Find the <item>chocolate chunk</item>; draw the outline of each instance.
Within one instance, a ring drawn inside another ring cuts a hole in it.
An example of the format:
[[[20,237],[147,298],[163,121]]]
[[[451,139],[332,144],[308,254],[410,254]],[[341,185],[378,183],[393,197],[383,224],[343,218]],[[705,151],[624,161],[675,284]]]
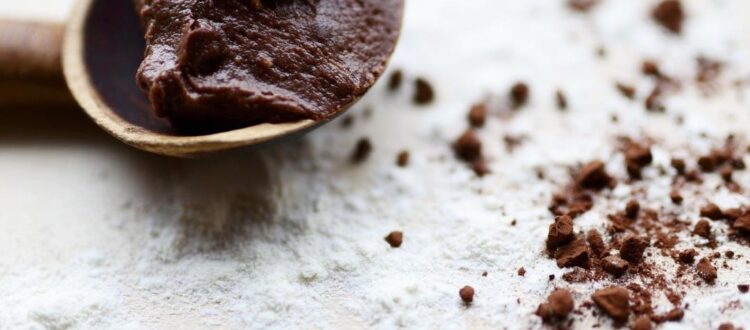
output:
[[[591,297],[600,309],[614,320],[620,322],[626,322],[630,314],[629,293],[624,287],[609,287],[596,291]]]
[[[397,156],[397,162],[396,162],[399,167],[404,167],[408,166],[410,159],[410,153],[407,151],[401,151]]]
[[[656,318],[658,322],[662,322],[669,321],[673,322],[680,321],[684,318],[684,312],[681,308],[676,308],[671,310],[665,314],[656,317]]]
[[[615,256],[609,256],[602,259],[601,264],[602,268],[607,272],[617,277],[623,275],[627,270],[629,265],[626,261],[619,257]]]
[[[400,231],[394,231],[390,233],[385,237],[385,241],[393,248],[398,248],[402,245],[403,239],[403,233]]]
[[[587,12],[589,11],[598,4],[600,3],[600,0],[568,0],[567,3],[569,9],[579,12]]]
[[[706,238],[710,238],[711,236],[711,228],[710,223],[706,220],[700,220],[695,226],[693,232],[695,234],[702,237]]]
[[[604,162],[599,161],[592,161],[584,166],[579,172],[576,181],[579,187],[586,189],[600,190],[610,186],[612,184],[613,180],[606,171]]]
[[[628,164],[633,164],[641,168],[647,166],[653,161],[653,157],[650,148],[641,145],[636,143],[632,143],[626,148],[625,155],[625,159]]]
[[[627,236],[623,239],[622,244],[620,250],[620,257],[632,263],[640,263],[643,256],[645,250],[648,245],[648,241],[644,239],[631,234]]]
[[[681,32],[684,19],[684,14],[681,2],[677,0],[665,0],[658,4],[652,11],[652,17],[657,23],[661,25],[669,31],[678,35]]]
[[[472,303],[474,298],[475,292],[472,286],[466,286],[459,290],[459,295],[462,301],[467,305]]]
[[[559,110],[566,110],[568,107],[568,103],[567,98],[562,90],[558,90],[556,93],[556,104]]]
[[[695,249],[689,249],[687,250],[681,251],[679,254],[678,259],[681,263],[690,265],[694,263],[697,253]]]
[[[573,310],[575,306],[573,296],[571,292],[565,289],[557,289],[549,295],[547,300],[550,308],[551,314],[555,317],[559,319],[563,319],[567,317]]]
[[[719,220],[723,218],[723,213],[721,209],[715,204],[714,203],[710,203],[700,209],[700,216],[708,218],[712,220]]]
[[[330,118],[350,105],[365,93],[382,73],[398,38],[403,5],[400,0],[334,1],[329,0],[311,1],[168,1],[136,0],[136,10],[141,16],[146,44],[145,55],[136,75],[138,85],[147,93],[156,116],[166,119],[178,130],[191,134],[210,133],[265,123],[289,122],[310,119],[318,121]]]
[[[675,169],[677,173],[681,175],[684,174],[686,169],[686,165],[684,160],[680,159],[673,158],[671,161],[671,166]]]
[[[524,106],[528,101],[530,92],[527,84],[523,82],[519,82],[512,86],[510,92],[510,96],[513,108],[518,109]]]
[[[635,200],[630,200],[626,205],[625,212],[626,216],[631,219],[636,219],[638,215],[638,213],[640,209],[640,204]]]
[[[471,162],[481,158],[482,152],[482,146],[481,142],[473,130],[467,130],[454,144],[454,150],[458,158],[468,162]]]
[[[569,243],[558,248],[555,255],[558,267],[562,268],[575,267],[588,267],[589,262],[590,250],[583,239],[577,239]]]
[[[742,293],[748,293],[749,290],[750,292],[750,285],[746,284],[741,284],[737,286],[739,291]]]
[[[471,107],[468,116],[468,120],[471,126],[477,128],[485,126],[487,112],[487,108],[485,104],[481,103],[482,104],[477,104]]]
[[[352,162],[356,163],[360,163],[366,160],[369,156],[372,150],[372,145],[368,138],[361,138],[358,142],[351,157]]]
[[[750,215],[745,215],[740,217],[739,217],[734,223],[732,227],[735,229],[745,233],[746,234],[750,234]]]
[[[549,226],[549,229],[546,244],[549,249],[553,249],[566,244],[574,240],[575,239],[575,235],[573,227],[573,222],[571,216],[564,215],[556,218],[554,223]]]
[[[737,330],[737,329],[733,324],[729,323],[722,323],[718,328],[718,330]]]
[[[670,193],[670,198],[673,203],[678,205],[682,203],[683,202],[683,198],[679,191],[675,190],[672,190]]]
[[[635,93],[636,91],[634,87],[623,83],[617,82],[616,85],[617,90],[625,97],[631,100],[635,99]]]
[[[724,217],[728,219],[733,221],[741,217],[744,213],[744,211],[740,208],[733,208],[722,211]]]
[[[631,330],[652,330],[652,323],[649,317],[645,315],[641,315],[635,319],[632,326],[631,325]]]
[[[413,98],[414,103],[420,105],[425,105],[431,103],[435,99],[435,94],[434,90],[432,86],[426,79],[422,78],[415,79],[415,90]]]
[[[710,259],[706,258],[702,258],[697,264],[696,269],[698,276],[702,278],[705,282],[709,284],[713,284],[717,277],[717,270],[711,263]]]
[[[524,275],[525,277],[526,271],[524,267],[522,267],[518,269],[517,273],[518,275],[523,277]]]
[[[594,256],[598,257],[602,257],[608,253],[608,249],[606,244],[603,239],[602,235],[595,229],[590,229],[587,234],[587,241],[592,252]]]
[[[403,72],[400,70],[394,70],[391,74],[388,83],[388,89],[392,91],[397,91],[401,86],[403,82]]]

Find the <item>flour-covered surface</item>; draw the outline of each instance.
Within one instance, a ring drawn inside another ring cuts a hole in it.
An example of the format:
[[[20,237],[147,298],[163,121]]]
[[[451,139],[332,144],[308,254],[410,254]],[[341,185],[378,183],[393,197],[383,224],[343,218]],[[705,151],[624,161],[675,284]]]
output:
[[[548,209],[552,194],[569,180],[568,167],[601,158],[614,176],[626,177],[616,137],[652,140],[654,164],[643,172],[649,204],[671,208],[688,221],[699,221],[698,209],[709,201],[726,208],[749,204],[750,173],[737,170],[733,179],[746,192],[734,193],[722,184],[718,174],[705,174],[703,183],[686,190],[682,206],[669,205],[670,176],[659,172],[675,155],[691,161],[722,143],[730,132],[746,145],[750,117],[747,80],[750,76],[750,1],[683,1],[687,17],[678,36],[655,24],[649,15],[655,0],[604,1],[587,13],[572,12],[562,0],[499,1],[408,0],[402,40],[389,68],[403,70],[404,85],[396,92],[389,91],[384,80],[349,113],[354,123],[342,128],[347,116],[295,142],[201,160],[175,160],[148,155],[117,144],[78,115],[67,121],[61,109],[50,114],[19,112],[0,123],[0,328],[259,328],[542,328],[542,320],[533,313],[555,287],[571,289],[578,312],[572,318],[574,328],[610,328],[614,323],[595,308],[581,307],[607,281],[570,284],[562,279],[565,272],[545,252],[546,235],[553,216]],[[684,320],[660,325],[665,329],[689,328],[714,329],[724,322],[750,327],[750,294],[740,294],[736,285],[748,283],[750,248],[727,239],[726,225],[713,225],[720,252],[731,249],[737,254],[719,269],[716,284],[693,284],[684,289]],[[450,144],[469,126],[465,118],[470,106],[486,98],[503,99],[516,81],[525,81],[530,89],[529,103],[516,112],[492,108],[486,126],[477,132],[491,173],[481,178],[455,157]],[[649,57],[681,86],[663,95],[665,113],[646,112],[644,102],[655,82],[641,74],[641,62]],[[576,229],[605,228],[610,208],[622,208],[631,196],[625,184],[575,222]],[[697,56],[720,60],[725,66],[709,91],[695,83]],[[434,86],[436,99],[427,107],[412,104],[413,80],[422,76]],[[368,137],[374,149],[363,162],[351,163],[352,151],[361,137]],[[627,100],[614,88],[615,80],[635,86],[636,101]],[[402,247],[393,249],[383,238],[396,229],[404,232]],[[467,284],[476,289],[473,304],[465,306],[457,292]],[[506,149],[503,136],[526,137],[512,153]],[[554,98],[558,88],[567,96],[568,111],[559,111]],[[17,17],[25,5],[0,4],[3,12]],[[398,168],[396,158],[403,149],[410,152],[409,165]],[[53,18],[61,11],[36,0],[37,8],[48,8]],[[688,245],[701,240],[687,234],[681,242]],[[660,313],[673,308],[668,304],[657,304]],[[45,117],[35,130],[33,118]]]

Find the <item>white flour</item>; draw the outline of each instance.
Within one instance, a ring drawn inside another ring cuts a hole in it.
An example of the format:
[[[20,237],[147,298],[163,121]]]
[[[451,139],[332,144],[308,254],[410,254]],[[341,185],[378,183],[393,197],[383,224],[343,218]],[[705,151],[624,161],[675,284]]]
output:
[[[677,152],[709,149],[709,140],[697,138],[704,132],[717,140],[730,132],[743,134],[750,123],[749,102],[730,86],[733,80],[750,77],[750,1],[685,1],[689,14],[682,38],[664,34],[647,16],[653,0],[608,1],[588,15],[573,14],[558,0],[496,1],[407,0],[405,30],[391,67],[404,69],[407,81],[425,75],[436,87],[437,103],[422,109],[410,104],[411,85],[392,95],[381,83],[353,110],[354,126],[344,130],[337,121],[295,142],[203,160],[169,160],[128,149],[86,125],[79,136],[59,127],[53,139],[34,138],[35,130],[15,129],[15,138],[0,141],[0,328],[86,329],[91,328],[492,328],[527,329],[542,326],[533,310],[555,286],[569,286],[559,278],[564,272],[542,254],[550,216],[546,208],[555,185],[537,180],[533,168],[544,165],[552,178],[562,183],[566,174],[563,166],[599,157],[615,163],[611,143],[616,135],[652,136]],[[636,84],[640,98],[652,87],[638,72],[642,58],[655,57],[669,74],[688,80],[695,74],[694,58],[701,53],[728,62],[720,94],[705,99],[690,83],[678,95],[667,98],[668,115],[646,114],[641,103],[624,100],[613,87],[614,79]],[[470,105],[491,93],[502,94],[517,80],[527,80],[532,90],[531,104],[509,120],[492,119],[481,133],[493,173],[481,180],[453,158],[450,143],[466,128],[465,115]],[[750,327],[750,296],[737,293],[737,277],[747,279],[748,248],[733,248],[745,257],[720,273],[717,286],[689,291],[685,301],[691,304],[682,323],[667,323],[664,328],[715,328],[725,320]],[[353,146],[361,136],[369,136],[375,147],[369,160],[358,166],[348,162]],[[511,155],[503,150],[503,134],[526,134],[532,138]],[[469,309],[461,305],[457,290],[468,283],[476,289],[475,303]],[[553,98],[556,88],[564,88],[571,106],[567,114],[557,112]],[[392,250],[382,238],[393,230],[404,230],[403,247]],[[411,150],[411,164],[404,169],[394,166],[397,153],[403,149]],[[588,299],[592,284],[574,286],[578,303]],[[587,317],[582,323],[611,327],[610,320]],[[721,315],[720,310],[735,299],[740,306]],[[656,163],[669,163],[666,150],[656,154]],[[595,56],[600,44],[608,51],[605,60]],[[737,201],[728,195],[716,197],[725,205]],[[606,221],[595,213],[588,220],[592,225]],[[744,172],[737,180],[748,187],[750,179]],[[685,125],[675,125],[676,114],[684,115]],[[527,272],[524,278],[515,273],[522,265]],[[17,125],[0,122],[0,131]],[[617,113],[619,124],[609,121]]]

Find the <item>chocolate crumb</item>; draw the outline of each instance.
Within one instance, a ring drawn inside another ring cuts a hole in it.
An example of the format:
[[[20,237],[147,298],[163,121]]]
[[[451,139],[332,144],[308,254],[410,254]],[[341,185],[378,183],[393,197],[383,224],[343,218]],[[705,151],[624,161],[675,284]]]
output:
[[[553,281],[555,279],[555,275],[554,274],[550,274],[548,277],[549,282],[550,281]]]
[[[488,272],[486,271],[485,270],[482,274],[483,277],[487,277],[488,276]]]
[[[711,263],[710,259],[706,258],[702,258],[698,263],[696,267],[697,272],[698,276],[702,278],[705,282],[709,284],[713,284],[717,277],[717,270]]]
[[[629,293],[624,287],[609,287],[596,291],[592,296],[592,298],[598,307],[602,309],[602,311],[616,321],[621,322],[626,322],[630,314]]]
[[[579,12],[587,12],[589,11],[598,4],[599,4],[600,0],[568,0],[567,3],[569,9]]]
[[[695,226],[693,232],[695,234],[702,237],[707,238],[707,239],[711,237],[711,227],[710,223],[706,220],[700,220]]]
[[[718,330],[737,330],[737,329],[733,324],[729,323],[722,323],[718,328]]]
[[[658,4],[652,11],[652,17],[657,23],[661,25],[669,31],[678,35],[681,32],[684,19],[684,13],[681,2],[677,0],[665,0]]]
[[[684,264],[691,265],[694,263],[697,253],[695,249],[690,249],[679,252],[678,261]]]
[[[474,291],[473,287],[469,286],[466,286],[459,290],[459,295],[462,301],[467,305],[472,303],[474,298],[475,291]]]
[[[528,101],[530,92],[527,84],[523,82],[519,82],[512,86],[510,93],[511,102],[514,109],[518,109],[524,106]]]
[[[482,146],[481,142],[473,130],[467,130],[454,144],[454,150],[458,158],[459,158],[465,161],[471,162],[481,158],[481,150]]]
[[[482,158],[474,160],[471,164],[471,168],[476,175],[480,177],[482,177],[490,173],[489,165],[488,165],[486,160]]]
[[[662,94],[661,88],[658,84],[647,97],[644,103],[646,110],[650,112],[665,112],[665,107],[663,103],[661,98]]]
[[[626,261],[619,257],[615,256],[609,256],[601,260],[601,265],[604,270],[609,273],[617,277],[622,276],[627,270],[629,265]]]
[[[611,185],[613,181],[613,179],[606,171],[604,162],[599,161],[592,161],[584,166],[580,171],[576,179],[578,186],[585,189],[600,190]]]
[[[682,203],[683,202],[683,198],[679,191],[675,190],[672,190],[670,193],[670,198],[673,203],[678,205]]]
[[[547,238],[547,246],[550,250],[566,244],[574,240],[575,239],[575,235],[573,227],[572,218],[566,215],[564,215],[556,218],[554,223],[550,225]]]
[[[557,90],[556,95],[556,103],[559,110],[566,110],[568,107],[568,103],[567,98],[563,91],[561,90]]]
[[[407,151],[401,151],[397,156],[397,162],[396,162],[399,167],[404,167],[408,166],[410,159],[410,153]]]
[[[558,248],[555,255],[558,267],[562,268],[575,267],[588,267],[590,251],[586,243],[583,239],[577,239],[569,243]]]
[[[565,289],[557,289],[551,293],[548,297],[548,302],[551,311],[554,316],[560,319],[564,319],[573,311],[574,307],[574,301],[573,296],[571,292]]]
[[[620,250],[620,257],[632,263],[640,263],[643,256],[645,250],[648,245],[648,241],[644,239],[631,234],[623,238],[622,244]]]
[[[750,292],[750,285],[746,284],[741,284],[737,286],[739,291],[742,293],[748,293],[749,290]]]
[[[625,213],[628,218],[633,219],[637,218],[639,210],[640,210],[640,204],[635,200],[630,200],[627,204],[625,209]]]
[[[652,323],[649,317],[645,315],[641,315],[635,319],[632,326],[631,325],[631,330],[652,330]]]
[[[403,239],[403,233],[400,231],[393,231],[385,237],[385,241],[393,248],[398,248],[402,245]]]
[[[676,171],[679,175],[681,175],[685,173],[686,167],[685,161],[682,159],[673,158],[671,161],[671,165]]]
[[[683,310],[679,308],[675,308],[664,314],[656,317],[657,322],[662,322],[669,321],[673,322],[677,321],[681,321],[684,317],[684,312]]]
[[[708,218],[712,220],[719,220],[723,217],[723,213],[721,209],[715,204],[714,203],[710,203],[700,209],[700,216]]]
[[[478,104],[473,106],[472,106],[469,112],[468,116],[468,120],[471,126],[477,128],[485,126],[486,119],[487,109],[485,104]]]
[[[735,229],[745,233],[746,234],[750,234],[750,215],[745,215],[740,217],[734,222],[733,227]]]
[[[635,93],[636,91],[634,87],[630,85],[627,85],[623,83],[617,81],[616,86],[617,90],[625,97],[631,100],[635,99]]]
[[[352,163],[360,163],[366,160],[369,156],[372,151],[372,145],[368,138],[361,138],[356,145],[353,153],[351,157]]]
[[[391,73],[388,84],[388,89],[392,91],[396,91],[397,90],[401,87],[403,80],[403,72],[400,70],[396,70]]]
[[[526,272],[525,268],[523,267],[522,267],[518,269],[517,274],[522,277],[525,276]]]
[[[435,96],[434,90],[432,86],[428,81],[423,78],[419,78],[415,80],[415,93],[413,99],[414,103],[421,105],[425,105],[430,103],[434,100]]]
[[[595,257],[601,257],[605,255],[608,251],[607,246],[603,239],[602,235],[595,229],[590,229],[587,234],[587,241],[592,252]]]
[[[657,63],[651,60],[646,60],[642,62],[642,66],[641,69],[642,73],[648,76],[656,77],[658,78],[663,76]]]

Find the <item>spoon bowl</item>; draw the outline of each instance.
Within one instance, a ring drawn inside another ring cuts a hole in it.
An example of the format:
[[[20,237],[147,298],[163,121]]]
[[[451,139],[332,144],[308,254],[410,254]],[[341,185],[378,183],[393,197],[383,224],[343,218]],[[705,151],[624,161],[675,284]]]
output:
[[[78,103],[99,126],[118,139],[134,147],[147,151],[168,156],[189,157],[208,154],[235,148],[259,145],[269,141],[302,134],[331,120],[318,121],[304,120],[295,122],[274,124],[261,124],[249,127],[207,135],[193,136],[182,135],[165,120],[153,115],[149,100],[135,82],[135,73],[143,57],[145,46],[138,16],[125,14],[133,11],[132,1],[80,0],[73,10],[64,34],[62,56],[65,79],[71,92]]]

